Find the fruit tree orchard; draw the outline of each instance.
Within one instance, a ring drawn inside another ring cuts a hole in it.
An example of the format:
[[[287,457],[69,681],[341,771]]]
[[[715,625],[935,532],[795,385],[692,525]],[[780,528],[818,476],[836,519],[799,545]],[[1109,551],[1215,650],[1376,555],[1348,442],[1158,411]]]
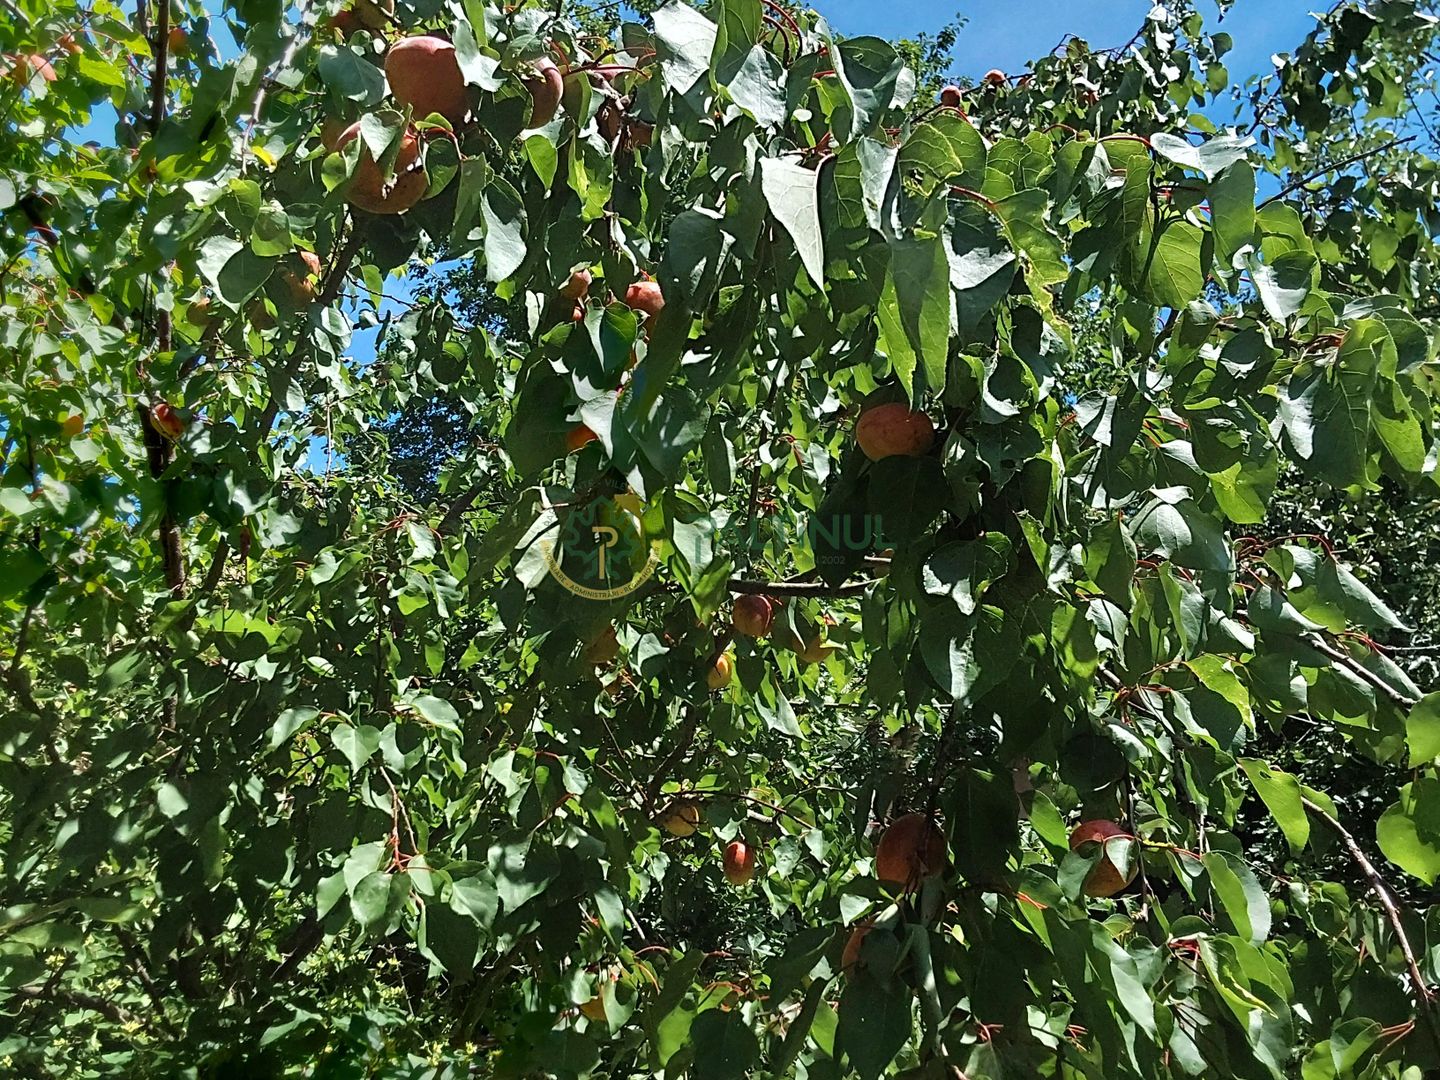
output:
[[[0,1071],[12,1076],[1421,1077],[1439,1069],[1440,708],[1386,652],[1410,631],[1327,534],[1279,535],[1266,510],[1288,483],[1417,506],[1436,498],[1436,179],[1425,107],[1437,24],[1411,0],[1337,6],[1272,75],[1237,93],[1245,120],[1227,128],[1229,40],[1176,0],[1109,52],[1070,38],[1025,71],[948,87],[907,65],[923,46],[837,36],[819,15],[773,0],[588,7],[539,0],[225,4],[226,56],[198,4],[7,1],[0,114],[0,680]],[[439,397],[462,419],[434,504],[398,483],[376,425]],[[511,318],[470,322],[446,292],[396,286],[436,262],[466,266]],[[1366,767],[1364,793],[1328,784],[1304,748],[1329,739]],[[82,143],[74,133],[105,102],[119,115],[111,144]],[[353,336],[375,329],[380,358],[356,363]]]

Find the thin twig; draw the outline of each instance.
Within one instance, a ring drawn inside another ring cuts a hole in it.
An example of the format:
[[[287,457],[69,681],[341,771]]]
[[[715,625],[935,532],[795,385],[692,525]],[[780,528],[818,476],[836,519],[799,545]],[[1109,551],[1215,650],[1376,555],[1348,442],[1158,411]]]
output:
[[[242,176],[248,165],[248,149],[253,132],[258,122],[269,89],[275,76],[267,72],[260,81],[247,118],[239,154]],[[299,49],[308,39],[308,32],[304,21],[308,5],[302,0],[297,18],[297,29],[287,46],[279,61],[272,70],[278,73],[290,65]]]
[[[1308,798],[1302,797],[1304,807],[1325,822],[1340,838],[1353,860],[1367,879],[1371,889],[1382,907],[1393,930],[1406,962],[1413,988],[1418,1012],[1423,1018],[1436,1051],[1440,1054],[1440,1023],[1434,1013],[1431,993],[1422,975],[1413,949],[1403,927],[1401,916],[1389,887],[1360,847],[1351,833],[1321,806]]]
[[[338,253],[324,285],[315,302],[320,307],[327,307],[338,297],[343,289],[350,266],[363,244],[363,239],[359,230],[353,228],[345,244]],[[303,355],[301,350],[297,349],[282,370],[278,389],[272,396],[261,415],[258,428],[260,442],[267,438],[278,416],[285,391],[298,372]]]
[[[1335,662],[1386,696],[1392,703],[1405,710],[1412,708],[1417,704],[1417,700],[1406,695],[1397,690],[1378,675],[1358,663],[1347,653],[1327,643],[1317,635],[1309,635],[1303,639],[1310,646]]]
[[[1284,187],[1274,195],[1262,201],[1256,209],[1262,209],[1274,202],[1281,200],[1291,193],[1316,179],[1329,173],[1336,172],[1348,166],[1397,146],[1412,142],[1417,137],[1413,135],[1405,138],[1394,139],[1378,147],[1349,156],[1336,162],[1317,169]]]
[[[21,997],[36,1000],[50,1000],[99,1013],[116,1023],[142,1025],[140,1017],[116,1003],[105,998],[77,991],[58,989],[47,990],[44,986],[20,986],[12,991]]]

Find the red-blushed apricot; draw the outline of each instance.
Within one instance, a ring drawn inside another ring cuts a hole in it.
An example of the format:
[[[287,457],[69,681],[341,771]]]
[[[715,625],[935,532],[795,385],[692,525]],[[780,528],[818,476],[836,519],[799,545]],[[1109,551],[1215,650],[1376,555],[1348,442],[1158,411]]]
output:
[[[1085,894],[1093,897],[1104,898],[1113,896],[1128,886],[1138,873],[1138,863],[1133,859],[1126,874],[1122,874],[1107,854],[1103,854],[1087,876],[1083,888]],[[1074,829],[1069,838],[1069,848],[1074,851],[1089,843],[1103,843],[1114,837],[1127,837],[1131,835],[1114,822],[1102,819],[1083,822]]]
[[[991,69],[985,73],[982,79],[983,83],[991,87],[999,87],[1006,84],[1007,78],[1004,72],[998,69]]]
[[[532,99],[532,109],[528,127],[535,128],[548,124],[556,116],[564,91],[564,75],[554,62],[547,57],[542,57],[533,63],[535,76],[522,80]]]
[[[348,192],[348,199],[353,206],[374,214],[400,214],[412,208],[423,196],[428,185],[428,179],[423,169],[419,167],[420,143],[414,131],[406,131],[394,164],[395,177],[389,182],[362,142],[359,162]],[[340,136],[336,149],[341,150],[360,135],[360,122],[355,122]]]
[[[706,673],[706,680],[708,688],[712,691],[722,690],[731,683],[733,675],[733,661],[730,655],[726,653],[721,653],[710,666]]]
[[[730,843],[725,849],[723,859],[723,869],[724,875],[729,883],[736,886],[746,885],[753,879],[756,867],[756,849],[738,840]]]
[[[948,85],[942,89],[939,99],[942,106],[953,108],[960,108],[963,98],[961,88],[955,85]]]
[[[55,70],[47,58],[40,54],[16,54],[8,58],[11,62],[10,75],[13,81],[20,86],[27,86],[36,73],[46,82],[51,83],[57,79]]]
[[[842,953],[841,968],[843,974],[848,978],[853,977],[859,963],[862,949],[865,938],[874,928],[873,919],[866,919],[856,925],[847,941]]]
[[[415,119],[423,119],[434,112],[456,125],[463,120],[469,108],[465,82],[459,66],[455,46],[450,42],[430,34],[402,39],[390,48],[385,59],[385,72],[392,93],[399,104],[411,106]]]
[[[587,425],[582,422],[571,428],[567,435],[566,443],[567,447],[567,453],[574,453],[590,443],[598,440],[598,435]]]
[[[795,649],[795,655],[802,661],[808,664],[823,663],[835,650],[835,646],[828,644],[823,634],[816,634],[807,641],[799,643],[800,647]]]
[[[582,268],[572,272],[567,281],[560,291],[560,295],[568,300],[582,301],[587,298],[593,279],[590,269]]]
[[[654,324],[665,304],[663,292],[658,282],[648,279],[633,282],[627,289],[624,298],[625,305],[646,315],[645,325],[647,329],[653,329]]]
[[[732,626],[737,634],[754,638],[764,637],[770,631],[774,620],[774,605],[770,599],[762,595],[745,594],[736,599],[732,613]]]
[[[928,453],[933,444],[935,431],[933,423],[925,413],[912,410],[904,403],[886,403],[871,407],[861,414],[855,428],[856,439],[863,453],[874,462],[890,456],[920,457]]]
[[[299,260],[303,265],[304,272],[294,269],[284,270],[283,278],[292,304],[297,308],[304,307],[313,302],[318,292],[319,280],[322,268],[322,263],[318,255],[308,250],[301,250],[297,252]]]
[[[886,830],[877,846],[875,864],[876,877],[883,882],[898,886],[907,892],[916,890],[924,878],[939,873],[944,865],[946,853],[945,837],[936,823],[925,814],[913,813],[898,818]]]
[[[184,415],[167,402],[162,401],[152,406],[150,412],[151,422],[156,431],[166,438],[173,441],[179,439],[187,427],[187,421]]]

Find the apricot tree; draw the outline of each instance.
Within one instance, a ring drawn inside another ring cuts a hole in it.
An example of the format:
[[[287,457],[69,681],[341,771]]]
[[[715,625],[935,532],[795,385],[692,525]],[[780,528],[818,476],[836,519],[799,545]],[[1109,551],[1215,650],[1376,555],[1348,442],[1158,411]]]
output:
[[[0,647],[0,1067],[17,1075],[390,1076],[1420,1077],[1440,1068],[1440,915],[1425,890],[1440,876],[1440,708],[1385,651],[1409,631],[1327,536],[1267,532],[1267,506],[1289,470],[1363,501],[1383,482],[1416,501],[1436,498],[1435,167],[1421,141],[1434,21],[1410,0],[1336,7],[1276,73],[1245,91],[1245,122],[1218,128],[1229,44],[1182,1],[1157,6],[1125,47],[1100,52],[1073,38],[1026,70],[924,96],[895,43],[838,36],[821,16],[772,0],[648,3],[640,20],[552,0],[200,6],[16,0],[0,32],[10,78],[0,93]],[[409,497],[376,426],[439,399],[458,448],[431,504]],[[1346,790],[1324,790],[1306,748],[1316,735],[1369,762],[1384,814],[1357,823]],[[506,319],[482,320],[423,268],[445,264],[481,280]],[[109,107],[115,138],[92,145],[76,133]]]

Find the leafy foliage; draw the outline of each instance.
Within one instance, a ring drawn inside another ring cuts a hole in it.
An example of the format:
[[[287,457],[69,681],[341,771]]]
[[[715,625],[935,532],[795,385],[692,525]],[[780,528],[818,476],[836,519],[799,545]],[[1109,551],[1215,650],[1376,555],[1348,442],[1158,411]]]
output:
[[[89,8],[20,0],[25,17],[0,26],[14,73],[3,95],[0,579],[6,708],[0,716],[0,1057],[17,1075],[782,1076],[1422,1076],[1440,1068],[1440,917],[1426,888],[1440,876],[1440,708],[1382,648],[1410,632],[1415,603],[1391,606],[1330,536],[1276,525],[1305,500],[1289,477],[1394,517],[1435,498],[1434,162],[1386,126],[1420,84],[1436,23],[1408,0],[1337,8],[1254,96],[1255,127],[1219,130],[1199,113],[1229,89],[1228,42],[1185,5],[1156,8],[1125,49],[1099,53],[1073,38],[1020,77],[965,88],[960,107],[930,104],[937,44],[838,38],[820,17],[759,0],[646,6],[644,23],[551,3],[365,4],[292,18],[274,2],[225,7],[239,55],[221,59],[200,10]],[[459,121],[414,114],[385,81],[386,42],[427,30],[445,34],[466,88]],[[904,454],[856,446],[856,419],[877,404],[907,408]],[[945,838],[884,867],[878,837],[906,813],[932,818]],[[120,115],[113,147],[79,144],[72,131],[105,103]],[[452,437],[406,456],[404,424],[430,410]],[[719,853],[737,839],[759,854],[753,883],[728,883]],[[554,118],[539,106],[551,62],[565,77]],[[379,359],[354,361],[354,335],[379,329]],[[386,303],[400,274],[420,278],[413,300]]]

